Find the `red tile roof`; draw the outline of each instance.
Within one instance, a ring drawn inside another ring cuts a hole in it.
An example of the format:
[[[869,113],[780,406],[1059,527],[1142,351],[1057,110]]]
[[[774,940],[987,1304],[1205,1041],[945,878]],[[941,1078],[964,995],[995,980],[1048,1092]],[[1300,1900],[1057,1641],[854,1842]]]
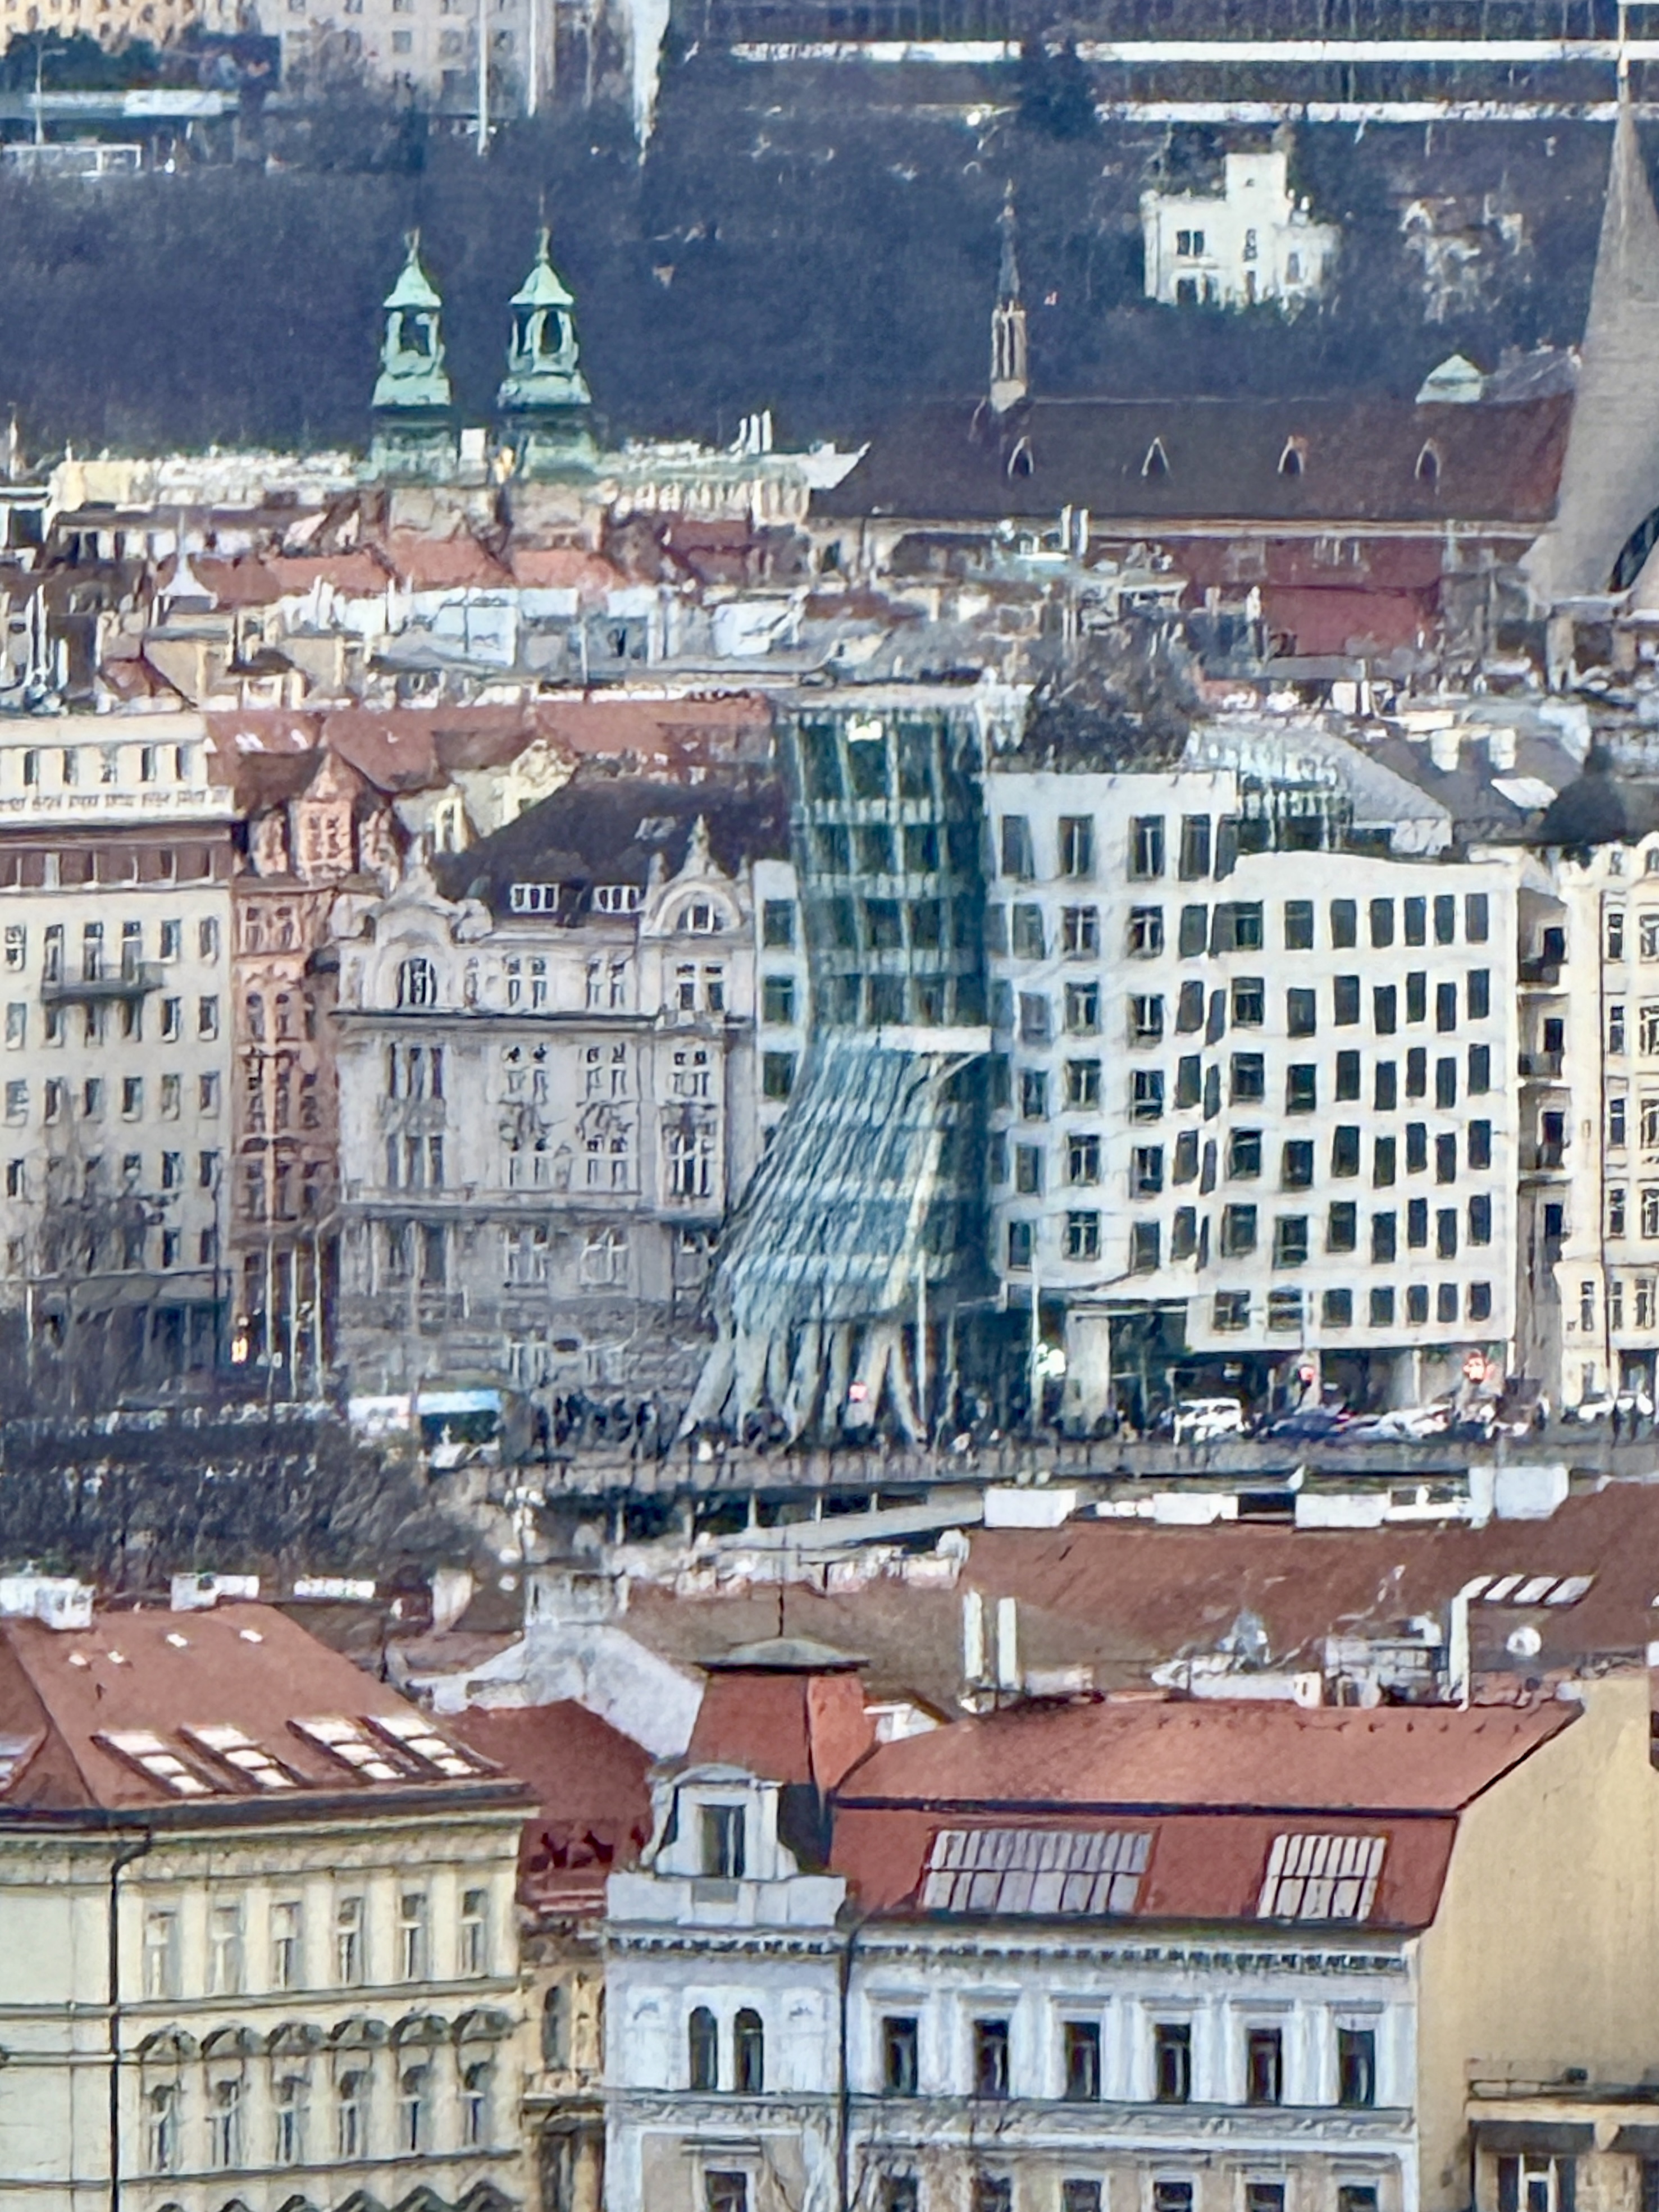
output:
[[[515,547],[509,548],[508,557],[514,580],[524,587],[540,589],[575,589],[586,599],[600,599],[608,592],[623,587],[628,580],[618,568],[603,556],[578,547]]]
[[[879,1747],[843,1782],[840,1803],[1008,1808],[1071,1808],[1402,1814],[1455,1812],[1577,1717],[1578,1706],[1555,1699],[1537,1706],[1327,1708],[1308,1710],[1278,1702],[1208,1700],[1083,1704],[1011,1711],[951,1726]]]
[[[520,1884],[526,1902],[544,1911],[602,1911],[605,1879],[612,1867],[631,1865],[650,1835],[649,1753],[574,1701],[535,1707],[469,1710],[446,1718],[446,1729],[501,1767],[523,1778],[535,1796],[536,1808],[526,1822],[520,1847]]]
[[[314,1811],[319,1797],[392,1803],[439,1793],[463,1802],[520,1802],[522,1786],[473,1754],[460,1755],[461,1773],[447,1772],[418,1751],[397,1747],[399,1735],[433,1740],[452,1758],[441,1726],[271,1607],[241,1604],[185,1613],[145,1610],[96,1615],[89,1631],[54,1631],[28,1619],[0,1620],[0,1737],[23,1749],[0,1789],[0,1808],[43,1813],[114,1812],[189,1820],[279,1816],[286,1806]],[[346,1723],[356,1744],[343,1756],[331,1753],[305,1722]],[[262,1787],[252,1771],[252,1755],[287,1773],[293,1787]],[[192,1778],[186,1795],[162,1778],[175,1769]]]
[[[380,553],[401,584],[415,590],[441,590],[466,586],[499,588],[512,583],[512,574],[492,553],[468,532],[459,532],[449,538],[435,538],[415,531],[401,530],[391,532]]]

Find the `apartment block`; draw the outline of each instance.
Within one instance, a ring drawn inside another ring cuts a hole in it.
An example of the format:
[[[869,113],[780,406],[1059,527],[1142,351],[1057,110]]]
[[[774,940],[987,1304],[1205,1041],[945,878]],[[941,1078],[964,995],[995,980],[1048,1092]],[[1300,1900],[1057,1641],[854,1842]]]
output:
[[[32,1384],[106,1404],[122,1386],[211,1370],[219,1355],[226,1297],[224,1218],[231,1026],[228,979],[233,805],[198,716],[64,719],[46,732],[36,724],[0,744],[0,967],[4,989],[3,1162],[0,1216],[3,1297],[32,1361]]]

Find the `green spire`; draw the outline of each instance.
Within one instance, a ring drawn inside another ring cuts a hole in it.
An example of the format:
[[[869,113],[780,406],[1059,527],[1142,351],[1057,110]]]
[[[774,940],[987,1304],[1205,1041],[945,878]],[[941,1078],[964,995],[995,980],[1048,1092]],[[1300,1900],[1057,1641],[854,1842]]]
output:
[[[380,370],[372,402],[375,410],[448,410],[452,402],[451,383],[444,366],[441,299],[420,263],[418,230],[408,234],[406,262],[393,289],[385,300],[386,329],[380,355]]]
[[[507,374],[498,389],[497,406],[504,411],[547,408],[586,408],[592,400],[580,367],[580,353],[572,313],[574,300],[550,261],[550,233],[544,225],[538,232],[536,260],[527,278],[512,300],[513,327],[507,354]]]

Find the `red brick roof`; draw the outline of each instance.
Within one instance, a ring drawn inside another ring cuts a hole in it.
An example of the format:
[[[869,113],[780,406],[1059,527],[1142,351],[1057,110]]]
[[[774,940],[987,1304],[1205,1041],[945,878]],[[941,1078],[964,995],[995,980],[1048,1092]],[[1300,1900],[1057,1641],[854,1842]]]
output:
[[[523,1799],[521,1786],[474,1753],[455,1754],[441,1726],[271,1607],[240,1604],[180,1614],[158,1609],[97,1614],[89,1631],[53,1631],[29,1619],[0,1620],[0,1809],[46,1813],[117,1812],[188,1820],[280,1816],[286,1807],[314,1811],[319,1797],[393,1803],[438,1793],[465,1802],[512,1803]],[[250,1765],[225,1754],[237,1739],[291,1779],[289,1787],[263,1786]],[[347,1723],[353,1746],[343,1756],[325,1747],[326,1723]],[[450,1773],[398,1736],[419,1737],[464,1770]],[[166,1778],[174,1770],[191,1778],[184,1790]]]

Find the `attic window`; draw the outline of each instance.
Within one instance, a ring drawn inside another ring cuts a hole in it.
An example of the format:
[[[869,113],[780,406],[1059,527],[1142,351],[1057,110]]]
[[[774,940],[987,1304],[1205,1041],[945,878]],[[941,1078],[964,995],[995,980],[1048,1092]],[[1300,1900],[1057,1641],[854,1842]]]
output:
[[[719,909],[709,902],[696,902],[682,909],[677,927],[683,932],[702,934],[718,933],[722,927]]]
[[[1319,1834],[1282,1834],[1273,1840],[1258,1910],[1261,1917],[1312,1921],[1364,1920],[1370,1914],[1385,1850],[1385,1837]]]
[[[3,1790],[11,1783],[22,1763],[39,1739],[37,1735],[3,1735],[0,1738],[0,1790]]]
[[[509,909],[514,913],[541,913],[556,910],[560,885],[548,883],[514,883],[509,888]]]
[[[368,1716],[368,1725],[377,1733],[390,1738],[395,1745],[451,1778],[468,1778],[489,1771],[483,1761],[436,1734],[422,1717],[411,1713]]]
[[[610,915],[632,914],[639,909],[642,897],[641,887],[631,884],[600,884],[594,889],[592,905],[596,912]]]
[[[1160,438],[1155,437],[1146,452],[1140,471],[1144,479],[1163,478],[1168,477],[1170,472],[1168,457]]]
[[[1035,463],[1034,455],[1028,438],[1022,436],[1015,444],[1010,454],[1006,471],[1010,477],[1017,476],[1030,477],[1034,471]]]
[[[338,1716],[290,1721],[290,1725],[296,1732],[369,1781],[395,1783],[407,1779],[406,1770],[394,1764],[364,1733],[356,1722]]]
[[[184,1728],[181,1733],[198,1747],[216,1756],[262,1790],[281,1791],[295,1788],[298,1778],[238,1728],[227,1723]]]
[[[105,1733],[98,1740],[180,1797],[198,1798],[213,1794],[213,1785],[191,1769],[155,1735],[145,1729]]]
[[[1426,485],[1437,484],[1441,471],[1441,459],[1437,447],[1432,441],[1427,441],[1421,449],[1416,463],[1415,474],[1418,480]]]
[[[1287,440],[1279,460],[1278,470],[1281,476],[1290,477],[1300,477],[1304,472],[1305,442],[1295,437]]]
[[[1152,1841],[1148,1832],[985,1828],[940,1831],[931,1845],[921,1899],[924,1910],[963,1912],[1085,1915],[1133,1912]]]

